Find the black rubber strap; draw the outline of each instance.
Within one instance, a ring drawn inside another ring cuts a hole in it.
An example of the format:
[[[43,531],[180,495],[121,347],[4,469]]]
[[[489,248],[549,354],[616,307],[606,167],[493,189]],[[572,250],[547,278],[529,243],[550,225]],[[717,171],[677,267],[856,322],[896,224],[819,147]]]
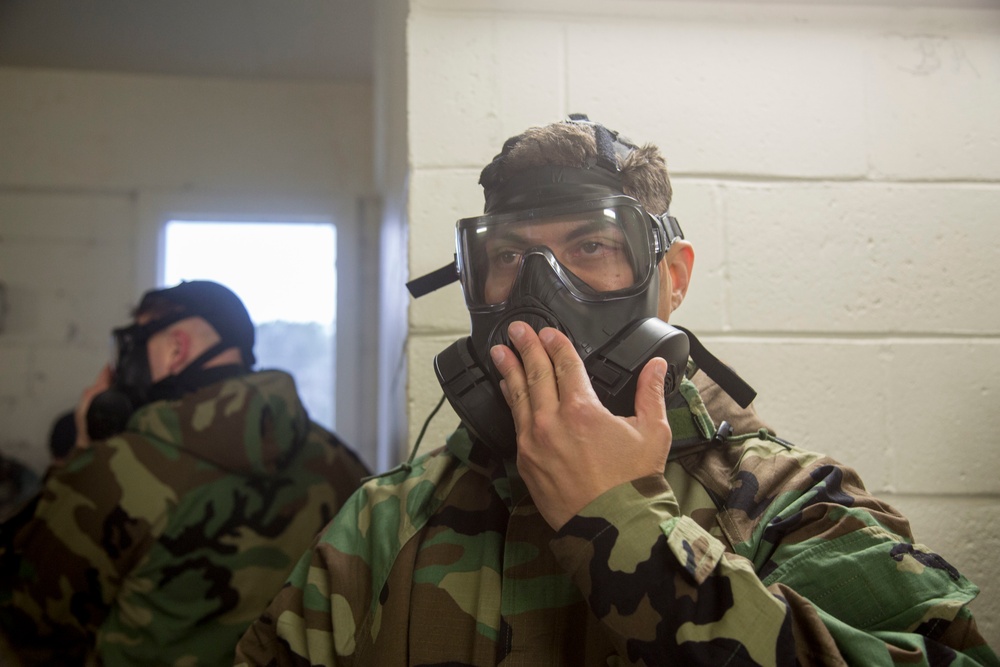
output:
[[[667,247],[675,241],[675,240],[684,238],[683,232],[679,223],[675,217],[665,214],[660,216],[667,233]]]
[[[458,270],[456,261],[454,259],[451,263],[438,269],[406,283],[407,288],[415,299],[433,291],[459,280]]]
[[[597,165],[615,174],[620,171],[617,161],[614,148],[614,138],[610,131],[602,125],[595,124],[594,129],[597,154]]]
[[[687,335],[690,343],[690,355],[699,368],[715,381],[740,407],[746,408],[752,403],[756,396],[756,391],[729,367],[709,352],[691,332],[681,326],[673,325]]]

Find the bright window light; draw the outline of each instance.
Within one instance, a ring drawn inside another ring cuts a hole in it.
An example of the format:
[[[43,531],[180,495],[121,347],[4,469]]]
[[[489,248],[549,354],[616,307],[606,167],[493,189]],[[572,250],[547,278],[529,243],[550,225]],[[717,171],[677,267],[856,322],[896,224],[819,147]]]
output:
[[[291,372],[311,418],[328,428],[335,428],[336,292],[336,229],[334,225],[291,222],[227,222],[187,220],[172,220],[167,223],[165,233],[164,285],[169,286],[184,280],[212,280],[228,286],[243,300],[257,329],[255,352],[258,369],[277,368]]]

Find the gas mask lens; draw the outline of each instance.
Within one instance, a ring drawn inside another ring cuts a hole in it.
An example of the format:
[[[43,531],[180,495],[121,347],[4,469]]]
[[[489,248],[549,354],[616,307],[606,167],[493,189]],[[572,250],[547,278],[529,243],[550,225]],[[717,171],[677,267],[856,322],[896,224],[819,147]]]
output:
[[[178,320],[180,316],[174,315],[166,318],[114,329],[112,335],[114,360],[112,366],[115,382],[119,387],[146,391],[151,384],[147,346],[150,337]]]
[[[137,349],[144,346],[149,336],[146,326],[136,324],[130,326],[113,329],[111,344],[111,369],[116,373],[120,371],[122,364],[132,357]]]
[[[467,301],[470,307],[494,306],[507,301],[526,258],[535,254],[543,256],[565,285],[583,300],[601,300],[630,293],[633,289],[646,284],[655,266],[656,248],[650,217],[628,197],[615,197],[607,200],[578,204],[568,207],[537,209],[459,220],[459,258]]]

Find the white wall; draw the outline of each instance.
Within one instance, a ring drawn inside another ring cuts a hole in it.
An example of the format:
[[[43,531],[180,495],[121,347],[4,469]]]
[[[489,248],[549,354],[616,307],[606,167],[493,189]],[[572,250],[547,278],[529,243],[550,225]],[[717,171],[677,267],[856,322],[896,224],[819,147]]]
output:
[[[0,450],[42,470],[48,461],[47,438],[53,417],[72,406],[108,358],[109,328],[125,323],[139,294],[150,287],[148,266],[155,260],[144,236],[143,201],[211,196],[262,201],[269,199],[329,198],[353,202],[372,193],[372,87],[358,84],[313,84],[133,76],[0,68],[0,280],[8,289],[9,311],[0,339]]]
[[[408,296],[405,286],[407,279],[408,204],[407,73],[406,38],[408,0],[375,0],[374,100],[375,126],[375,178],[382,205],[379,244],[379,323],[372,335],[378,342],[378,382],[377,461],[373,464],[380,471],[393,467],[404,454],[408,423],[406,405],[408,359],[406,355]]]
[[[759,391],[758,409],[782,436],[809,449],[822,450],[858,468],[872,489],[909,515],[918,540],[941,552],[984,590],[973,606],[988,640],[1000,646],[1000,566],[992,556],[1000,546],[1000,314],[995,287],[1000,248],[1000,9],[933,9],[902,1],[895,7],[828,7],[821,4],[691,3],[645,0],[504,0],[413,0],[409,22],[410,274],[414,278],[447,262],[453,251],[453,222],[483,208],[477,174],[510,135],[581,111],[635,140],[655,142],[665,151],[675,187],[674,211],[696,249],[694,285],[674,321],[687,326],[743,373]],[[456,284],[410,304],[410,442],[442,394],[432,371],[432,357],[469,330],[460,290]],[[436,447],[459,420],[447,407],[432,422],[423,448]]]

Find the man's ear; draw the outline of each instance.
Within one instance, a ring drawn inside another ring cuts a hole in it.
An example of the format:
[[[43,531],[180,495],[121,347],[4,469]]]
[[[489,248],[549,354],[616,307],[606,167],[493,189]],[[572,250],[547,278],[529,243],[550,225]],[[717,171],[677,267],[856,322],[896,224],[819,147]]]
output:
[[[187,366],[191,359],[192,343],[192,338],[189,332],[180,327],[176,327],[168,333],[169,337],[170,349],[169,371],[171,375],[176,375]]]
[[[687,240],[679,239],[673,243],[661,262],[660,269],[662,273],[665,264],[670,276],[670,312],[676,310],[684,300],[690,284],[694,260],[693,246]]]

